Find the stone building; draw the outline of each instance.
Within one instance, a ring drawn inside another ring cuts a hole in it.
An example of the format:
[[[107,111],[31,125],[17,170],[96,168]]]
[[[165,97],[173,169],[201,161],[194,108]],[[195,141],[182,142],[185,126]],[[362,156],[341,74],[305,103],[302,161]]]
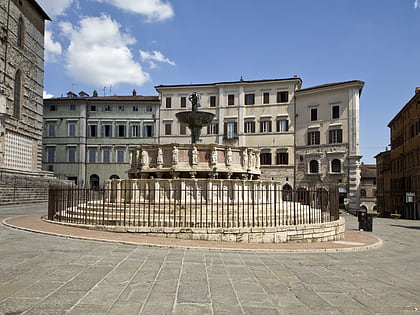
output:
[[[156,128],[157,114],[160,102],[157,96],[138,96],[134,90],[132,96],[115,96],[99,97],[95,91],[93,97],[82,91],[78,94],[69,91],[66,97],[53,98],[44,100],[44,123],[43,164],[44,170],[54,172],[59,178],[71,180],[79,185],[97,188],[103,185],[104,180],[112,178],[128,178],[128,171],[130,164],[129,150],[143,144],[155,144],[157,139]]]
[[[391,213],[400,214],[403,218],[420,219],[420,203],[419,199],[420,193],[420,88],[415,88],[415,94],[395,116],[388,125],[390,132],[391,148],[388,161],[390,170],[387,174],[391,187],[389,194],[385,194],[385,186],[378,188],[379,195],[384,196],[383,203],[380,204],[384,213]],[[377,163],[383,160],[383,153],[377,156]]]
[[[360,194],[359,190],[360,180],[360,161],[361,157],[359,136],[360,132],[359,111],[359,101],[364,82],[355,80],[322,85],[307,88],[296,91],[296,134],[295,139],[296,161],[296,187],[325,187],[339,185],[340,203],[343,204],[346,197],[350,200],[349,210],[359,210],[360,202]]]
[[[362,163],[360,167],[361,171],[360,194],[360,208],[367,211],[372,212],[377,210],[377,203],[376,199],[377,189],[377,172],[375,164],[366,164]]]
[[[0,0],[0,66],[2,74],[0,80],[0,169],[2,176],[35,176],[46,175],[42,170],[42,126],[43,104],[44,50],[44,29],[45,21],[50,19],[36,1],[31,0]]]
[[[350,207],[354,210],[359,209],[360,160],[359,135],[359,99],[364,83],[360,81],[348,81],[301,89],[302,80],[297,77],[284,79],[247,81],[242,79],[238,81],[190,85],[161,85],[156,87],[161,103],[159,125],[159,143],[190,143],[189,131],[176,120],[175,113],[184,110],[190,110],[188,96],[193,92],[198,92],[201,96],[201,110],[216,114],[213,123],[202,131],[201,139],[203,143],[216,143],[222,145],[242,146],[256,148],[260,151],[261,178],[280,181],[284,189],[318,187],[339,186],[341,202],[346,197],[350,198]]]
[[[390,152],[392,152],[388,150],[383,152],[382,152],[375,156],[376,161],[377,179],[377,210],[382,217],[388,217],[392,214],[391,197],[391,159]]]

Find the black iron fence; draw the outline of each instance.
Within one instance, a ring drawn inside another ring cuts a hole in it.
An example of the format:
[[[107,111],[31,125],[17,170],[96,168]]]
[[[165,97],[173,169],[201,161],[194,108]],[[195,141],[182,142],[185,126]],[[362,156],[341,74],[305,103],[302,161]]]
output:
[[[133,181],[117,180],[102,190],[93,190],[74,187],[64,187],[52,186],[49,190],[49,201],[48,216],[50,220],[84,224],[147,227],[231,228],[252,227],[275,227],[288,225],[311,224],[334,221],[339,218],[338,201],[338,188],[320,189],[282,190],[280,184],[272,182],[253,181],[193,180],[137,180]]]

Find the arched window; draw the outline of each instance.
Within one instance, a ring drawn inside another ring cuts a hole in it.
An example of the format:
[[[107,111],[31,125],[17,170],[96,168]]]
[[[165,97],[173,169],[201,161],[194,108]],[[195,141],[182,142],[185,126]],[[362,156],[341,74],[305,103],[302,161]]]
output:
[[[99,176],[95,174],[94,174],[90,176],[90,188],[93,189],[99,189]]]
[[[332,159],[331,166],[331,171],[334,173],[340,173],[341,171],[341,161],[338,159],[334,159],[333,161]]]
[[[292,199],[292,188],[289,184],[285,184],[282,188],[282,200],[285,201],[291,201]]]
[[[17,46],[20,48],[24,48],[25,36],[25,26],[24,21],[22,17],[20,17],[18,23],[17,41]]]
[[[21,108],[22,82],[22,75],[20,70],[17,70],[15,75],[14,88],[14,103],[13,115],[16,119],[20,119]]]
[[[310,173],[319,173],[319,162],[316,160],[311,160],[309,165],[310,171]]]

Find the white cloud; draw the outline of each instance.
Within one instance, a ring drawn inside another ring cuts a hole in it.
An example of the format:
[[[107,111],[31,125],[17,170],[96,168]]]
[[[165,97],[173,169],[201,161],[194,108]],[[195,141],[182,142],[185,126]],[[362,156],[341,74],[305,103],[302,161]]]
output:
[[[420,7],[420,0],[415,0],[414,4],[414,8],[416,9]]]
[[[46,11],[48,15],[52,16],[56,16],[63,15],[66,10],[66,9],[70,7],[74,1],[75,0],[38,0],[39,5]]]
[[[43,91],[43,99],[53,98],[55,96],[52,94],[50,94],[45,91]]]
[[[60,43],[53,40],[52,36],[52,32],[46,29],[45,34],[44,40],[45,52],[45,60],[48,61],[55,61],[55,58],[62,53],[62,47]]]
[[[149,74],[143,71],[140,64],[135,61],[129,47],[136,42],[134,38],[121,32],[119,24],[106,15],[98,17],[90,17],[82,19],[77,27],[75,27],[69,23],[60,23],[63,34],[71,40],[66,54],[67,60],[66,68],[70,76],[79,82],[98,86],[107,86],[122,83],[130,83],[141,85],[150,79]]]
[[[176,63],[167,58],[160,52],[155,50],[150,53],[145,51],[140,50],[141,61],[148,62],[151,69],[156,68],[157,66],[155,62],[155,61],[158,62],[167,63],[175,67]]]
[[[171,4],[162,0],[96,0],[99,2],[105,2],[124,10],[144,15],[147,17],[147,21],[152,22],[158,22],[166,20],[172,18],[174,15],[174,11]]]

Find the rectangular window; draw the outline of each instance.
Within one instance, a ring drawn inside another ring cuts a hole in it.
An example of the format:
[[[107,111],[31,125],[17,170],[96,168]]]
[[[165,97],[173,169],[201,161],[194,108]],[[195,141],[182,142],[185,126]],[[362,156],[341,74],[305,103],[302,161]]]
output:
[[[56,123],[49,123],[47,124],[48,128],[48,137],[55,137],[56,135]]]
[[[270,96],[269,92],[264,92],[263,95],[263,104],[269,104],[269,100]]]
[[[98,136],[97,131],[97,125],[95,124],[91,124],[93,125],[88,125],[88,137],[96,137]]]
[[[329,142],[330,144],[335,143],[342,143],[342,129],[331,129],[333,130],[329,130]]]
[[[271,152],[261,152],[260,155],[260,161],[261,165],[271,165],[272,163],[272,157]]]
[[[171,135],[172,124],[170,123],[166,123],[164,124],[165,126],[165,135]]]
[[[289,129],[288,123],[288,119],[284,118],[281,118],[277,120],[277,132],[287,132]]]
[[[139,107],[136,105],[135,104],[132,108],[132,109],[134,112],[138,112],[139,111]]]
[[[245,94],[245,105],[251,105],[255,104],[255,94],[251,93],[249,94]]]
[[[235,139],[237,136],[237,122],[226,122],[224,128],[225,129],[224,131],[225,139]]]
[[[180,135],[186,135],[186,125],[184,124],[180,124]]]
[[[47,161],[48,163],[52,163],[55,162],[55,157],[56,149],[54,148],[47,148]]]
[[[165,105],[166,108],[171,108],[171,97],[166,97],[165,102],[166,107]]]
[[[120,106],[117,108],[119,109],[117,110],[121,112],[125,110],[124,106]]]
[[[311,108],[310,111],[310,121],[317,121],[318,119],[318,108]]]
[[[271,120],[263,120],[261,121],[260,122],[260,132],[264,133],[269,132],[273,131],[272,130],[272,125]]]
[[[276,164],[279,165],[288,165],[288,153],[286,152],[277,152],[276,155]]]
[[[96,163],[96,149],[89,149],[88,152],[88,162],[91,163]]]
[[[247,133],[255,133],[255,121],[251,120],[246,120],[244,123],[244,132]]]
[[[110,112],[111,110],[111,106],[109,105],[105,105],[107,106],[103,106],[103,111],[106,112]]]
[[[186,108],[186,97],[181,97],[180,102],[181,100],[180,106],[181,104],[181,108]]]
[[[50,111],[53,112],[57,111],[57,109],[56,105],[50,105]]]
[[[101,136],[104,137],[112,137],[112,125],[110,124],[106,124],[102,125],[102,131]]]
[[[211,135],[215,135],[218,134],[218,124],[216,121],[215,123],[211,123],[208,127],[207,133]]]
[[[235,105],[234,98],[235,100],[235,96],[233,94],[229,94],[228,97],[228,105],[233,106],[231,105]]]
[[[152,106],[146,106],[145,108],[145,112],[150,113],[154,110],[153,109]]]
[[[68,148],[67,151],[67,160],[69,163],[73,163],[76,162],[76,149],[74,148]]]
[[[76,109],[76,105],[73,104],[69,106],[69,110],[71,111],[75,111]]]
[[[216,107],[216,96],[210,96],[210,107]]]
[[[289,101],[288,91],[279,91],[281,92],[277,92],[277,103],[284,103]]]
[[[140,137],[140,125],[138,124],[134,124],[130,125],[130,137],[134,137],[135,138]]]
[[[71,137],[75,137],[76,135],[76,128],[77,124],[75,123],[69,123],[68,126],[68,136]]]
[[[320,144],[320,131],[310,131],[306,134],[308,134],[308,145],[316,145]]]
[[[111,159],[111,150],[109,149],[103,149],[102,152],[102,162],[105,163],[110,163]]]
[[[338,105],[332,105],[332,119],[338,119],[340,116],[340,106]]]
[[[120,125],[116,125],[116,136],[119,137],[126,137],[126,125],[122,124],[118,124]]]
[[[96,112],[97,108],[96,110],[96,105],[90,105],[89,107],[89,111],[92,112]]]
[[[145,124],[144,127],[143,137],[147,137],[146,138],[150,137],[154,137],[154,125],[152,124]]]
[[[125,150],[123,149],[118,149],[117,152],[117,162],[120,163],[125,163]]]

